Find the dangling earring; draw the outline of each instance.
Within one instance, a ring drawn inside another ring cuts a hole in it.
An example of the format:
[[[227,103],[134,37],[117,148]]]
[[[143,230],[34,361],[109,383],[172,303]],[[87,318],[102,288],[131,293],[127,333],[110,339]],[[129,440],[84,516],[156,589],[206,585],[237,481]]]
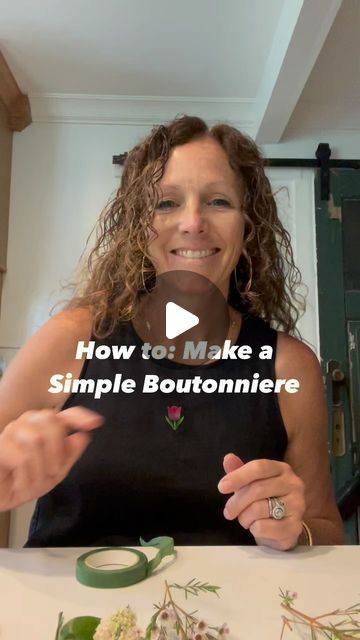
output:
[[[251,259],[251,257],[247,256],[248,269],[249,277],[248,275],[248,280],[244,288],[244,293],[248,293],[251,289],[252,282],[253,278],[253,267]]]
[[[147,292],[148,292],[146,286],[144,275],[144,269],[145,255],[143,255],[142,260],[141,270],[141,274],[143,289]]]
[[[142,258],[141,273],[141,277],[142,281],[143,289],[146,293],[151,293],[151,290],[148,289],[146,284],[145,277],[145,268],[144,268],[146,256],[144,254]]]

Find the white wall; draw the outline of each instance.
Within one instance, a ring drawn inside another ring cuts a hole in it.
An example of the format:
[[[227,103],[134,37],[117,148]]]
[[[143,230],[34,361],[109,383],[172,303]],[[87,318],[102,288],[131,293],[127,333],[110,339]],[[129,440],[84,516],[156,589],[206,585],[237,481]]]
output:
[[[149,127],[89,124],[57,124],[36,123],[14,138],[8,257],[8,270],[4,284],[0,325],[0,355],[6,363],[23,343],[47,318],[51,307],[65,295],[61,291],[61,281],[69,277],[84,247],[86,239],[100,211],[117,186],[119,179],[112,164],[112,155],[125,151],[147,133]],[[281,217],[292,235],[295,255],[309,290],[309,309],[299,325],[303,335],[318,351],[318,331],[314,218],[313,172],[295,169],[272,169],[269,173],[275,189],[286,187],[278,196]],[[11,546],[21,546],[25,539],[32,505],[27,505],[12,513]]]
[[[70,275],[85,245],[86,240],[102,208],[118,184],[112,164],[112,155],[130,147],[148,130],[143,127],[119,127],[92,125],[34,124],[19,135],[15,136],[13,156],[7,274],[4,282],[0,328],[0,345],[12,347],[21,345],[46,318],[50,307],[61,298],[61,281]]]

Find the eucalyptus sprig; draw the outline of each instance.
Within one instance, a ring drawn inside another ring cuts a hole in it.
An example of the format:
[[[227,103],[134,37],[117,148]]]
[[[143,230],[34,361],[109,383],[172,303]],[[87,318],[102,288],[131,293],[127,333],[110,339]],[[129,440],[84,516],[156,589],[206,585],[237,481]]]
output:
[[[323,613],[317,616],[311,616],[297,609],[293,605],[294,601],[297,597],[297,593],[292,593],[288,590],[284,591],[280,588],[281,605],[289,615],[282,615],[282,626],[280,640],[285,639],[285,631],[288,630],[291,632],[298,627],[308,628],[311,633],[311,640],[319,640],[325,638],[328,640],[360,640],[360,602],[356,604],[344,609],[339,608],[329,612]]]

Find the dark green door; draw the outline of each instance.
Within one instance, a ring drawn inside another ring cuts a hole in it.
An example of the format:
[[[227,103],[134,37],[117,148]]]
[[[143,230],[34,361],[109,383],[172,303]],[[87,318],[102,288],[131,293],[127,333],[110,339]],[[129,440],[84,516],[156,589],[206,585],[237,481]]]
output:
[[[355,482],[359,473],[360,415],[360,231],[360,171],[349,169],[331,171],[330,201],[321,201],[320,190],[320,171],[315,179],[316,221],[321,361],[327,395],[329,424],[329,449],[333,481],[336,494],[339,499],[352,494],[352,505],[360,504],[360,483]],[[359,540],[357,509],[345,519],[346,543],[357,544]]]

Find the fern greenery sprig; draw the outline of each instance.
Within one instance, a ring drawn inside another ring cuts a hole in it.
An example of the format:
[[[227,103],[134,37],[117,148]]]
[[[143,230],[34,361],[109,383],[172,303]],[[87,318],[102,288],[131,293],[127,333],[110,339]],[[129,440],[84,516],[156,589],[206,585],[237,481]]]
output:
[[[189,594],[195,596],[199,595],[199,592],[208,592],[213,593],[219,597],[219,595],[217,592],[220,588],[219,586],[211,585],[208,582],[202,583],[194,578],[187,583],[187,584],[183,586],[176,583],[169,585],[169,588],[175,588],[180,589],[185,591],[185,596],[186,600]]]

